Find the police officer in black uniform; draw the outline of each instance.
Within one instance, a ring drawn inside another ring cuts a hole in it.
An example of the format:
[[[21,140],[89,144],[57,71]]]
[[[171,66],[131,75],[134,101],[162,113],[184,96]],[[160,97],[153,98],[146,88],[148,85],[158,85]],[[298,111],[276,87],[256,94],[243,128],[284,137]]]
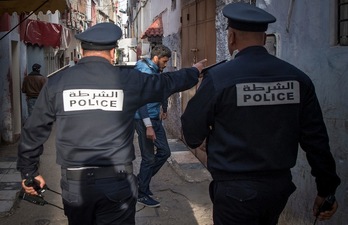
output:
[[[133,69],[127,69],[112,66],[117,41],[121,36],[121,28],[111,23],[100,23],[77,35],[76,38],[80,40],[84,56],[75,66],[62,70],[51,76],[40,94],[32,115],[26,122],[22,131],[18,149],[18,157],[17,168],[21,173],[23,179],[22,186],[27,193],[35,195],[39,193],[33,188],[25,185],[28,178],[34,177],[41,187],[45,186],[45,181],[39,173],[38,167],[39,157],[43,151],[43,145],[49,136],[55,121],[56,127],[56,139],[57,163],[61,165],[61,183],[64,211],[69,221],[69,225],[94,225],[135,224],[135,206],[137,199],[137,185],[133,173],[132,161],[136,158],[133,144],[134,126],[134,116],[137,109],[149,102],[160,102],[176,92],[188,89],[195,85],[198,81],[198,77],[203,67],[204,60],[189,68],[170,73],[166,73],[161,76],[150,76]]]
[[[299,144],[305,152],[317,185],[317,195],[312,212],[316,215],[319,207],[326,197],[333,195],[341,181],[336,173],[336,165],[330,150],[328,137],[322,114],[313,84],[307,75],[292,65],[269,54],[263,46],[265,42],[265,33],[269,23],[275,22],[275,18],[265,11],[246,3],[231,3],[223,8],[223,15],[228,18],[228,47],[231,54],[237,49],[238,52],[233,60],[219,65],[208,70],[197,92],[189,102],[182,118],[183,134],[188,145],[193,148],[200,146],[206,138],[207,159],[208,169],[212,175],[213,181],[210,186],[210,194],[213,205],[213,219],[215,225],[275,225],[291,194],[295,190],[290,170],[295,165]],[[336,212],[338,202],[334,202],[332,209],[320,214],[319,219],[328,219]]]

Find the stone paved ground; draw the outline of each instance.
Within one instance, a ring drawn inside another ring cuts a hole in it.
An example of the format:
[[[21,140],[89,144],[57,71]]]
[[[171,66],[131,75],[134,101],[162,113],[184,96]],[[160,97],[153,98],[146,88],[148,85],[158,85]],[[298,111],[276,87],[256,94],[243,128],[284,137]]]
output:
[[[137,205],[136,222],[137,225],[175,225],[179,224],[184,225],[212,225],[212,207],[208,193],[208,188],[211,178],[205,167],[199,162],[180,140],[170,139],[169,141],[172,151],[172,155],[168,161],[153,179],[151,185],[151,189],[156,199],[161,202],[161,207],[157,208],[149,208]],[[15,169],[17,149],[16,145],[0,146],[0,224],[13,225],[66,225],[67,221],[62,210],[49,205],[39,206],[22,200],[18,201],[17,195],[20,188],[20,175]],[[59,183],[60,175],[60,171],[59,167],[55,162],[55,154],[54,131],[45,146],[45,151],[40,160],[41,166],[40,171],[45,178],[48,185],[52,190],[60,191]],[[62,207],[60,195],[47,191],[45,193],[45,200],[53,204]],[[135,138],[136,155],[137,157],[134,162],[135,174],[137,174],[141,160],[138,145]]]

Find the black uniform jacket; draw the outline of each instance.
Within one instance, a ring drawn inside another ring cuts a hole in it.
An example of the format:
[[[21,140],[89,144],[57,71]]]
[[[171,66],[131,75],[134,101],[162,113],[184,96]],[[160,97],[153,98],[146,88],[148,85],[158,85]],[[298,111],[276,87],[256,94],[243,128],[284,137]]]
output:
[[[160,76],[144,74],[134,69],[122,69],[111,65],[106,59],[99,57],[84,57],[74,66],[61,71],[50,77],[39,96],[32,114],[25,123],[22,131],[18,149],[18,157],[17,168],[21,171],[22,177],[38,175],[37,166],[39,158],[43,151],[43,144],[48,139],[54,122],[56,127],[56,141],[57,161],[63,168],[91,166],[107,166],[131,163],[135,157],[133,143],[134,127],[133,123],[136,110],[147,103],[152,102],[160,102],[169,97],[171,94],[191,88],[198,82],[199,71],[194,67],[169,73],[164,73]]]
[[[223,175],[273,171],[282,171],[289,170],[295,165],[298,151],[298,143],[306,153],[313,174],[316,178],[319,194],[326,196],[330,193],[334,193],[340,181],[336,173],[335,162],[330,152],[329,141],[320,106],[312,83],[308,76],[290,64],[271,55],[262,46],[253,46],[240,51],[233,60],[210,69],[204,78],[197,92],[189,102],[182,117],[183,134],[188,145],[193,148],[200,146],[206,138],[208,162],[208,168],[214,178]]]

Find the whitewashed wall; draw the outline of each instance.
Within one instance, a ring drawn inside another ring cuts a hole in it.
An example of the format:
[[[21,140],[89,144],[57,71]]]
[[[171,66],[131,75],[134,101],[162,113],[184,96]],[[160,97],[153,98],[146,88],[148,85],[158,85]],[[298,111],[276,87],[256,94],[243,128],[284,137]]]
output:
[[[347,99],[348,93],[348,47],[339,46],[334,44],[336,28],[335,21],[337,17],[336,12],[336,1],[325,0],[319,1],[304,0],[300,1],[278,0],[258,0],[256,5],[274,15],[277,19],[276,23],[270,25],[268,32],[279,34],[280,40],[277,47],[280,48],[280,57],[296,66],[308,74],[313,81],[316,88],[317,95],[320,102],[330,138],[331,149],[337,163],[337,169],[342,181],[342,185],[338,188],[336,196],[339,203],[339,208],[334,218],[324,224],[348,225],[348,153],[347,149],[348,143],[348,103]],[[310,174],[310,169],[304,155],[303,151],[300,151],[297,165],[293,170],[294,181],[298,188],[291,198],[284,213],[283,212],[281,224],[295,224],[300,225],[313,224],[314,219],[311,213],[314,197],[317,195],[314,180]],[[293,2],[292,14],[289,9],[291,7],[290,2]]]

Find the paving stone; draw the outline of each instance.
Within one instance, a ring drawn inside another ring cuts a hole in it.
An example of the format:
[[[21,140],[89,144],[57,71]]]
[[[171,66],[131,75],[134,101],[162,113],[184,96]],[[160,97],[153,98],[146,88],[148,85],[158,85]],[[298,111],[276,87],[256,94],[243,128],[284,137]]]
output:
[[[21,186],[21,182],[0,182],[0,190],[20,190]]]
[[[0,213],[7,212],[9,212],[11,209],[13,205],[13,201],[9,200],[8,201],[6,200],[4,201],[0,201],[1,205],[0,203]]]
[[[19,172],[15,172],[17,173],[9,174],[4,174],[1,179],[0,182],[21,182],[22,178],[21,180],[21,176]]]
[[[1,162],[16,162],[17,158],[18,157],[0,157],[0,164],[1,166]]]
[[[1,202],[3,200],[15,200],[17,195],[17,192],[19,191],[15,190],[0,190],[0,198]]]
[[[18,171],[14,168],[0,168],[0,174],[11,174],[18,173]]]
[[[2,161],[1,163],[0,161],[0,168],[11,168],[11,167],[13,163],[12,161],[10,162],[6,162]]]

